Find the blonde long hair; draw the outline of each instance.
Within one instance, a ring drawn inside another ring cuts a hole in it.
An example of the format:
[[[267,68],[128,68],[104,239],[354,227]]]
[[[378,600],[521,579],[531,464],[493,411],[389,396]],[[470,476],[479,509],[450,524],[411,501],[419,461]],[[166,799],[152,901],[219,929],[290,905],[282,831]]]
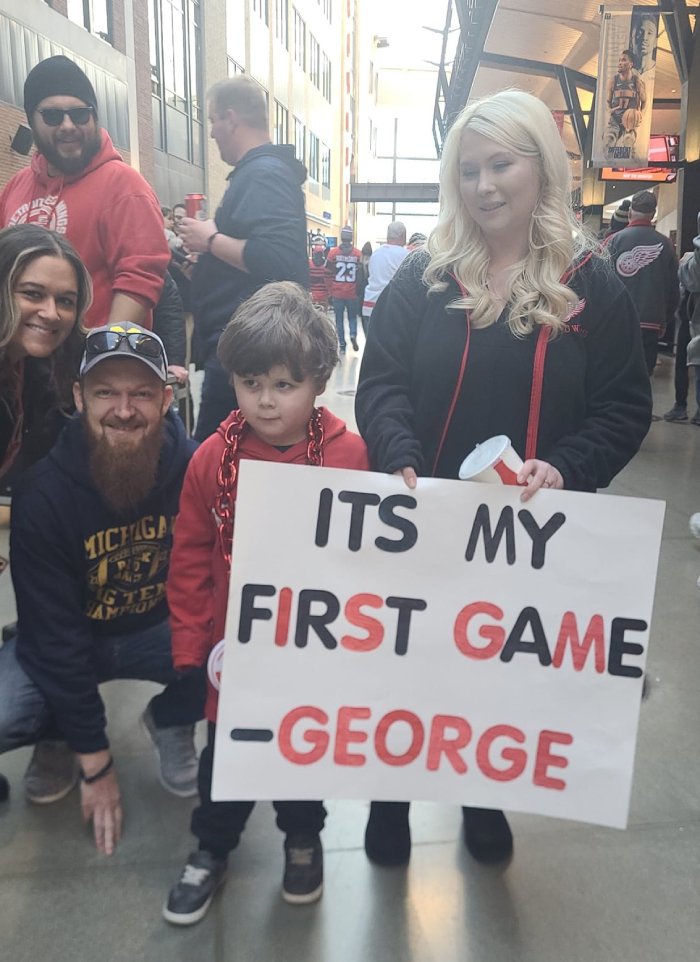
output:
[[[489,252],[480,228],[469,216],[461,199],[459,161],[462,133],[468,128],[518,154],[537,159],[540,177],[540,193],[529,228],[528,254],[514,268],[506,288],[506,299],[510,306],[508,322],[515,336],[527,336],[539,325],[548,325],[555,334],[560,332],[576,295],[560,281],[562,276],[577,258],[597,247],[595,239],[587,235],[575,218],[570,204],[571,176],[568,158],[551,112],[542,101],[523,91],[507,90],[468,105],[457,118],[445,139],[440,172],[440,210],[438,224],[428,241],[430,260],[422,278],[431,291],[445,291],[448,273],[454,274],[469,294],[451,302],[450,307],[472,310],[472,327],[481,328],[493,324],[500,313],[487,288]]]

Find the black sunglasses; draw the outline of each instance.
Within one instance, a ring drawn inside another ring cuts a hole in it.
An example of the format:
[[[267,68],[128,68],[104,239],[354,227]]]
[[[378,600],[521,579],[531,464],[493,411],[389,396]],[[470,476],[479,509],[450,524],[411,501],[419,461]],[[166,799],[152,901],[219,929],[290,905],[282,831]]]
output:
[[[41,116],[46,125],[52,127],[56,127],[62,124],[64,116],[68,116],[73,124],[77,126],[81,126],[86,125],[95,114],[95,107],[87,106],[70,108],[65,110],[60,108],[44,108],[37,111]]]
[[[122,341],[126,340],[132,353],[151,359],[163,359],[163,348],[157,339],[147,334],[139,332],[124,333],[116,331],[101,332],[89,333],[86,338],[85,347],[85,355],[92,356],[112,352],[118,350]]]

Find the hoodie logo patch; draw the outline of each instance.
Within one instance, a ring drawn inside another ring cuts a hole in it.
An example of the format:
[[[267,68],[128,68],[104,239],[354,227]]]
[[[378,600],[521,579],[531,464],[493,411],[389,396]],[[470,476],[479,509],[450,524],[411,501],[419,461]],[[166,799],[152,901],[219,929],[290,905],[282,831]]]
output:
[[[585,327],[578,323],[571,323],[577,317],[585,310],[587,303],[585,298],[580,298],[576,304],[572,305],[564,320],[563,332],[568,334],[571,333],[580,335],[584,338],[588,336],[588,331]]]
[[[8,227],[26,223],[35,224],[62,234],[66,234],[68,223],[68,211],[65,201],[59,199],[59,195],[47,195],[49,196],[34,199],[31,204],[26,203],[16,210],[8,222]]]
[[[661,254],[663,250],[663,243],[659,243],[654,245],[639,245],[628,251],[621,254],[617,261],[616,266],[617,272],[622,278],[635,276],[642,269],[655,261]]]
[[[586,299],[581,297],[578,302],[571,307],[565,318],[565,323],[570,321],[579,315],[585,310],[586,306]]]

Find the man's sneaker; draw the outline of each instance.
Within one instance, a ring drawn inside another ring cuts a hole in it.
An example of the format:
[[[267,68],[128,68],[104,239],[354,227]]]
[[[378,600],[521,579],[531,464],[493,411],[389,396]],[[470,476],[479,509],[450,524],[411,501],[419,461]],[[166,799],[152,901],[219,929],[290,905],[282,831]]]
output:
[[[285,841],[285,868],[282,891],[283,898],[287,903],[298,904],[310,903],[320,899],[323,887],[323,849],[319,835],[289,835]]]
[[[217,889],[225,877],[227,866],[227,859],[221,859],[204,850],[198,850],[190,855],[180,878],[176,885],[170,890],[167,901],[163,909],[163,917],[172,924],[185,926],[194,924],[202,919],[206,913]]]
[[[700,408],[699,406],[694,415],[690,420],[690,423],[697,426],[700,426]]]
[[[152,741],[159,757],[159,779],[164,788],[173,794],[185,798],[197,795],[197,784],[198,762],[194,742],[194,726],[177,726],[158,729],[155,724],[149,704],[142,715],[142,722]]]
[[[351,338],[351,343],[354,351],[357,352],[359,351],[359,347],[357,339],[354,337]]]
[[[64,741],[39,741],[35,746],[32,757],[24,776],[24,786],[26,798],[36,804],[48,804],[62,799],[75,787],[79,778],[79,765],[76,755]]]
[[[663,420],[670,422],[679,422],[688,420],[687,407],[675,404],[672,408],[663,415]]]

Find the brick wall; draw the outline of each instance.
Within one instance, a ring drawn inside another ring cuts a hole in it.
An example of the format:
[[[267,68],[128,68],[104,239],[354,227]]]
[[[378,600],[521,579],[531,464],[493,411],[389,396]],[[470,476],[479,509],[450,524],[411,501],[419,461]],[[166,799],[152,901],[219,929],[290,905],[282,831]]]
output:
[[[114,0],[112,7],[112,35],[113,45],[115,49],[122,53],[126,53],[125,23],[124,0]]]
[[[153,147],[153,133],[149,39],[148,0],[133,0],[134,32],[137,114],[139,142],[139,161],[141,173],[152,184],[154,183],[155,163]]]
[[[4,185],[12,176],[28,164],[31,155],[23,156],[11,150],[9,146],[20,122],[26,124],[26,117],[23,111],[17,108],[4,104],[0,108],[0,185]]]

